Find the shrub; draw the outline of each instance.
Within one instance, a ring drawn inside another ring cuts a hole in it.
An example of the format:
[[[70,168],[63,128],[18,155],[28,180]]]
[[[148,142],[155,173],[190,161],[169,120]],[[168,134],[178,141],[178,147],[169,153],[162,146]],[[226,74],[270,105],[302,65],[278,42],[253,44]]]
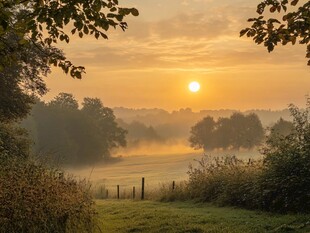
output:
[[[85,181],[77,181],[71,177],[64,175],[60,170],[47,168],[35,162],[14,157],[8,158],[1,156],[0,167],[0,232],[29,232],[33,233],[40,232],[51,232],[55,233],[68,232],[94,232],[95,213],[92,199],[89,190],[89,184]]]
[[[30,141],[27,136],[26,130],[23,129],[15,126],[14,124],[0,122],[0,156],[3,157],[3,156],[8,157],[12,155],[22,158],[25,158],[29,157],[30,149],[29,150]]]
[[[306,109],[302,110],[291,104],[289,108],[293,119],[293,130],[289,135],[285,136],[278,135],[276,138],[269,138],[265,147],[262,152],[265,156],[265,163],[262,181],[264,208],[268,210],[284,212],[292,211],[305,212],[309,212],[310,200],[310,98],[307,98]]]
[[[202,201],[213,202],[223,205],[231,205],[252,208],[254,207],[253,199],[258,188],[257,180],[261,173],[261,162],[257,162],[253,161],[245,162],[236,158],[235,156],[217,157],[205,156],[199,161],[199,166],[194,168],[191,165],[189,172],[189,180],[188,187],[190,198],[196,198]]]
[[[181,182],[176,182],[173,190],[172,183],[173,182],[167,183],[165,183],[161,184],[159,188],[154,190],[153,191],[149,196],[150,196],[150,199],[162,201],[177,201],[175,200],[183,201],[188,200],[190,199],[188,193],[189,193],[188,189],[188,185],[187,182],[183,181]]]

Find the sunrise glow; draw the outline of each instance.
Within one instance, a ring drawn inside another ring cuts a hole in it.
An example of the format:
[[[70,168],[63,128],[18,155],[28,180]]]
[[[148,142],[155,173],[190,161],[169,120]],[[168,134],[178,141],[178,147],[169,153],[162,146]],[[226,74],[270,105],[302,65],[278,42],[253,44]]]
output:
[[[188,87],[191,92],[198,92],[200,89],[200,84],[198,82],[194,81],[190,83]]]

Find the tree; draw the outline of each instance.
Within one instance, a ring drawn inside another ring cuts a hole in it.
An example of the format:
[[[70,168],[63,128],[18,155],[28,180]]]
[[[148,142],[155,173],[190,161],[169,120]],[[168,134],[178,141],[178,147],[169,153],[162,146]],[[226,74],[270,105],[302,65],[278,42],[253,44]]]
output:
[[[123,21],[124,17],[131,14],[136,16],[140,13],[134,8],[124,8],[119,6],[118,0],[92,0],[88,1],[82,0],[71,1],[65,0],[43,0],[39,1],[31,0],[20,0],[14,1],[6,0],[0,3],[0,31],[1,45],[9,46],[4,40],[8,34],[14,33],[19,38],[19,46],[24,47],[30,44],[39,45],[49,48],[60,41],[70,42],[70,35],[63,29],[71,29],[70,34],[78,33],[79,37],[90,34],[97,38],[102,37],[107,39],[106,31],[111,27],[119,27],[123,30],[127,29],[127,23]],[[63,56],[59,56],[59,54],[47,53],[49,59],[46,64],[53,64],[62,68],[64,72],[69,73],[72,77],[81,78],[80,74],[84,71],[84,67],[79,66],[75,66]]]
[[[72,94],[65,93],[61,93],[49,103],[45,103],[39,100],[35,104],[31,114],[32,120],[24,121],[23,126],[28,129],[34,137],[35,144],[33,149],[37,154],[45,156],[50,156],[51,162],[59,162],[67,164],[78,164],[85,165],[111,158],[110,152],[114,148],[121,147],[126,145],[126,130],[122,129],[116,122],[113,112],[110,108],[104,107],[101,101],[96,98],[84,98],[83,106],[80,110],[77,102]]]
[[[153,126],[147,126],[144,124],[138,121],[134,121],[130,123],[125,122],[121,119],[117,119],[117,122],[120,126],[128,131],[127,137],[128,145],[133,146],[137,146],[142,142],[156,142],[163,143],[164,139],[160,136],[154,128]]]
[[[216,123],[216,131],[214,136],[216,141],[216,148],[222,148],[225,150],[231,147],[233,135],[233,132],[231,128],[231,123],[229,118],[220,117]]]
[[[57,96],[51,101],[49,105],[53,107],[54,106],[59,108],[75,110],[78,110],[78,103],[76,99],[74,98],[72,94],[64,93],[59,93],[58,96]]]
[[[197,149],[203,148],[204,150],[208,150],[218,148],[239,150],[240,148],[251,149],[256,146],[260,144],[262,140],[264,135],[264,131],[261,122],[256,114],[245,115],[241,113],[234,113],[228,118],[219,118],[216,123],[211,117],[207,117],[202,120],[192,127],[191,134],[189,139],[191,146]]]
[[[297,41],[301,44],[307,45],[306,58],[310,57],[310,1],[305,1],[305,3],[300,3],[303,1],[295,0],[263,0],[257,7],[257,13],[261,16],[257,17],[248,19],[249,22],[254,22],[251,26],[240,31],[240,36],[246,35],[249,37],[253,37],[254,42],[257,44],[262,44],[267,48],[269,52],[273,51],[275,46],[279,43],[283,45],[290,43],[294,45]],[[274,18],[265,19],[263,14],[268,6],[270,13],[278,12],[279,13],[283,11],[284,13],[282,20]],[[288,12],[289,5],[293,6],[297,6],[299,4],[298,10],[289,10]],[[308,64],[310,67],[310,59],[309,58]]]
[[[282,138],[286,137],[291,134],[294,129],[294,126],[293,122],[287,121],[282,118],[280,118],[270,129],[270,133],[268,137],[269,139],[275,142],[276,142],[278,138]]]
[[[204,118],[193,126],[190,131],[191,135],[189,139],[192,148],[199,149],[203,148],[205,150],[210,150],[214,149],[214,133],[216,124],[213,118],[208,116]]]
[[[252,113],[247,115],[246,114],[244,121],[242,125],[243,128],[239,131],[243,132],[242,135],[243,136],[239,142],[239,146],[243,148],[250,149],[254,148],[254,147],[259,145],[262,141],[264,137],[264,130],[261,122],[259,118],[256,114]]]
[[[81,38],[85,35],[92,35],[96,38],[108,38],[106,32],[111,28],[119,27],[123,30],[127,29],[127,25],[124,19],[127,15],[131,15],[138,16],[138,11],[134,8],[126,8],[120,7],[117,0],[92,0],[88,1],[80,0],[73,1],[65,0],[18,0],[14,1],[8,0],[0,1],[0,82],[1,86],[0,105],[0,119],[15,120],[22,118],[29,112],[30,106],[34,101],[32,95],[35,94],[43,95],[47,90],[44,82],[41,76],[46,76],[50,70],[50,66],[53,65],[61,68],[66,74],[70,74],[74,78],[81,78],[81,74],[85,72],[85,68],[81,66],[76,66],[67,60],[63,52],[55,47],[58,41],[70,42],[70,35],[77,33]]]
[[[84,98],[83,105],[81,111],[95,128],[100,140],[98,141],[97,152],[98,156],[93,159],[98,160],[103,158],[110,159],[110,153],[111,149],[119,147],[126,147],[126,137],[127,131],[122,128],[118,126],[115,116],[112,109],[103,106],[103,104],[101,100],[97,98]],[[84,142],[85,149],[86,148],[92,149],[88,146],[87,148],[87,142]],[[83,148],[83,146],[80,147]]]

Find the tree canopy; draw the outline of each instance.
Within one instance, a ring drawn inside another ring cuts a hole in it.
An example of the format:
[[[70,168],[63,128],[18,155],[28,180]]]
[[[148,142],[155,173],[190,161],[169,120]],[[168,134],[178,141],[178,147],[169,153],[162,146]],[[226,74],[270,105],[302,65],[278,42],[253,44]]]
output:
[[[54,162],[60,162],[66,164],[79,164],[83,165],[110,159],[110,153],[113,148],[126,146],[126,131],[117,125],[113,112],[110,108],[104,107],[101,101],[96,98],[85,98],[80,109],[78,103],[72,94],[65,93],[61,93],[48,103],[38,100],[33,109],[31,116],[24,121],[22,125],[30,131],[34,143],[34,152],[40,156],[48,157]]]
[[[239,113],[235,113],[228,118],[219,118],[217,122],[211,117],[206,117],[191,128],[191,135],[189,139],[191,146],[197,149],[211,150],[220,148],[225,149],[230,149],[239,150],[240,148],[251,149],[256,146],[260,144],[262,140],[264,135],[264,131],[261,122],[256,114],[252,114],[246,115]]]
[[[310,67],[310,1],[288,0],[263,0],[257,7],[257,12],[260,17],[249,18],[247,22],[254,22],[250,27],[241,30],[240,36],[245,36],[252,37],[256,44],[263,44],[269,52],[273,51],[275,47],[280,43],[283,45],[290,43],[294,45],[297,41],[298,42],[307,46],[306,54],[306,58],[309,58],[308,63]],[[283,19],[271,18],[265,19],[264,14],[267,7],[271,13],[279,12],[278,13],[284,12],[282,18]],[[294,10],[294,6],[298,6],[298,9]]]
[[[107,39],[107,31],[111,28],[115,28],[119,27],[123,30],[127,30],[127,25],[124,19],[127,15],[132,15],[136,16],[140,13],[134,8],[129,8],[121,7],[117,0],[91,0],[87,1],[81,0],[72,1],[68,0],[4,0],[0,2],[0,84],[1,88],[0,105],[0,120],[14,121],[24,117],[30,111],[30,106],[33,102],[32,94],[37,94],[41,95],[48,91],[42,78],[48,74],[52,65],[59,67],[67,74],[75,78],[81,78],[86,69],[82,66],[76,66],[69,61],[61,50],[55,47],[60,40],[69,43],[71,35],[77,33],[81,38],[85,35],[91,35],[98,39],[99,37]]]
[[[118,0],[88,0],[90,1],[78,0],[73,1],[67,0],[18,0],[14,1],[8,0],[0,2],[0,48],[6,47],[10,47],[10,44],[6,43],[5,39],[10,34],[15,34],[18,38],[18,46],[23,47],[33,43],[35,46],[51,47],[60,41],[70,42],[70,35],[77,33],[81,38],[85,35],[92,35],[97,39],[100,37],[107,39],[108,37],[106,33],[109,29],[119,27],[123,30],[127,29],[127,24],[124,20],[124,17],[130,14],[136,16],[139,14],[136,8],[125,8],[119,6]],[[81,78],[81,73],[85,71],[83,66],[76,66],[66,59],[62,54],[51,51],[41,50],[48,58],[46,63],[61,67],[65,73],[70,73],[71,77]],[[3,64],[1,64],[0,71],[3,69]]]
[[[278,139],[280,138],[284,138],[291,134],[294,129],[294,125],[293,122],[284,120],[285,119],[281,118],[270,128],[270,134],[269,132],[268,138],[270,142],[268,143],[274,142],[272,143],[277,143]]]

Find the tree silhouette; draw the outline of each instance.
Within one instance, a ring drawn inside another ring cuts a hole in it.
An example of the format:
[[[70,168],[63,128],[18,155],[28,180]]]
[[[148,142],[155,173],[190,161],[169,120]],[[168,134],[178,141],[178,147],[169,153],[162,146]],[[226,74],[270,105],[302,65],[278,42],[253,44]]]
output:
[[[191,131],[191,135],[189,139],[191,146],[197,149],[203,148],[205,150],[210,150],[218,148],[227,149],[239,150],[240,148],[251,149],[256,146],[260,144],[262,140],[264,135],[264,131],[261,122],[256,114],[245,115],[241,113],[234,113],[228,118],[219,118],[216,123],[211,117],[207,117],[202,120],[192,127]]]
[[[192,127],[190,132],[191,134],[189,141],[191,145],[191,147],[193,147],[196,149],[200,149],[209,150],[214,149],[214,136],[215,136],[214,132],[216,124],[213,118],[208,116],[204,118]]]
[[[127,25],[124,19],[127,15],[131,15],[138,16],[138,11],[134,8],[126,8],[120,7],[117,0],[94,0],[90,1],[78,0],[74,1],[62,0],[28,0],[18,1],[4,0],[0,2],[0,83],[1,87],[0,102],[0,119],[15,120],[25,117],[30,109],[30,105],[35,101],[32,97],[33,94],[43,95],[47,90],[42,77],[46,76],[50,69],[51,65],[61,68],[65,73],[75,78],[81,78],[82,73],[85,72],[85,68],[81,66],[76,66],[69,61],[61,50],[55,47],[59,41],[70,42],[70,35],[77,33],[81,38],[84,35],[91,35],[98,39],[99,37],[107,39],[106,33],[109,29],[119,27],[123,30],[127,29]]]

